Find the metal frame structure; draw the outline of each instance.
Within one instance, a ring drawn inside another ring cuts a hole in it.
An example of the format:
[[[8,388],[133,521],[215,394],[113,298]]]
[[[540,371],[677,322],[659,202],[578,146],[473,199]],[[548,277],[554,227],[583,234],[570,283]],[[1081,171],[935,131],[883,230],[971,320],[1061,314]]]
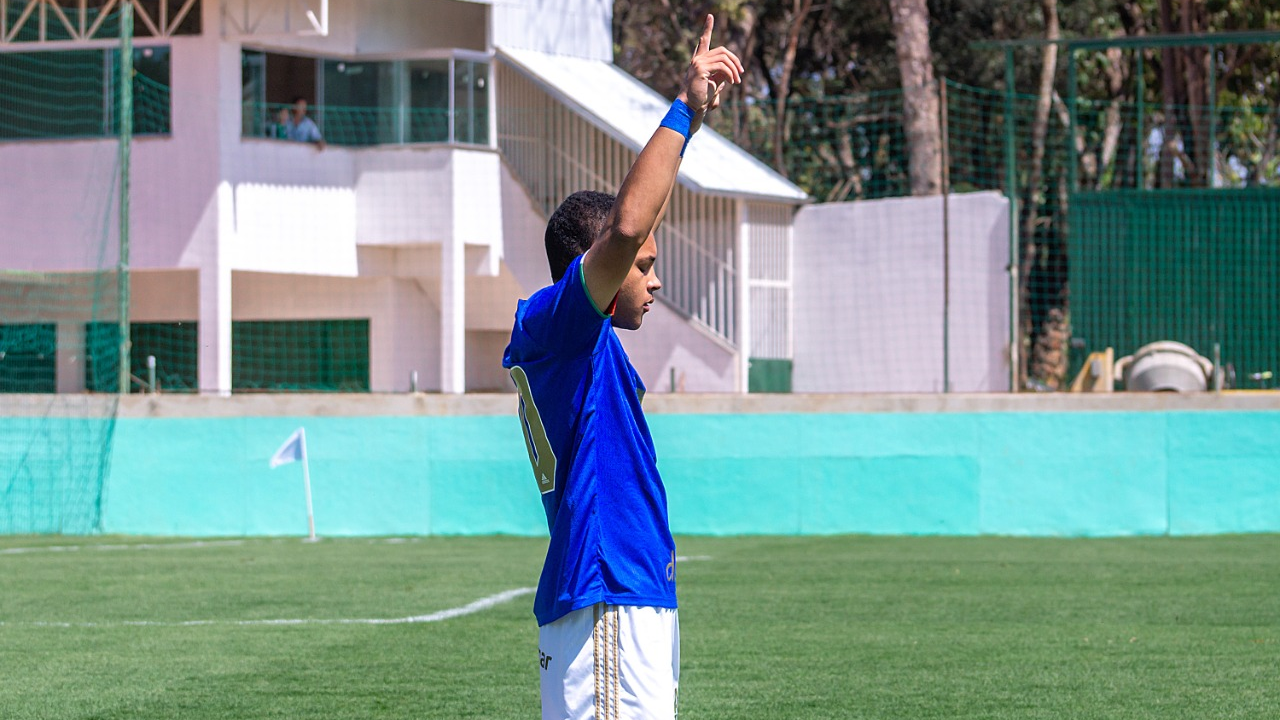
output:
[[[89,8],[88,0],[0,0],[0,44],[28,46],[39,43],[60,42],[80,42],[94,40],[114,40],[115,36],[101,34],[104,24],[114,11],[132,5],[134,18],[155,38],[166,38],[174,36],[183,22],[199,4],[201,0],[157,0],[157,12],[153,15],[137,0],[106,0],[98,7]],[[35,23],[37,34],[35,40],[18,40],[19,32]],[[23,7],[15,22],[9,24],[11,8]],[[57,30],[60,37],[50,40],[50,29]],[[63,32],[69,37],[61,38]]]
[[[329,33],[329,0],[221,0],[222,31],[224,36],[248,36],[282,34],[328,37]]]

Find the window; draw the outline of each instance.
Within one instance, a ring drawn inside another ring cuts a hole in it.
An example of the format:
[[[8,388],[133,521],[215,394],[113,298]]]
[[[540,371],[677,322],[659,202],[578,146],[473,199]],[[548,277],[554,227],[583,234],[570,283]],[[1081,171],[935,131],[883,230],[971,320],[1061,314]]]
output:
[[[398,99],[398,80],[395,63],[383,62],[354,62],[327,60],[323,62],[323,106],[318,112],[326,140],[334,144],[358,146],[403,143],[402,130],[403,124]]]
[[[291,105],[295,97],[305,97],[312,105],[312,115],[329,144],[356,146],[413,143],[457,143],[487,145],[489,141],[488,62],[458,58],[391,60],[353,60],[308,58],[246,49],[242,56],[243,136],[274,137],[277,113]]]
[[[93,137],[112,137],[118,131],[119,78],[118,51],[114,49],[0,53],[0,93],[6,100],[0,107],[0,140]],[[134,105],[133,132],[139,135],[170,133],[170,52],[167,46],[136,47],[133,52],[135,72],[133,82]]]
[[[456,142],[488,144],[488,96],[487,92],[488,72],[488,64],[463,60],[454,60],[454,136]]]
[[[408,85],[410,142],[449,142],[450,60],[422,60],[405,63]]]
[[[56,391],[56,326],[52,324],[0,324],[0,393],[52,393]]]
[[[130,356],[131,392],[145,391],[148,375],[147,358],[156,358],[156,384],[161,392],[195,392],[198,388],[197,364],[198,352],[197,323],[193,321],[162,323],[130,323]],[[86,389],[92,392],[115,393],[119,385],[119,324],[95,322],[86,325],[85,379]]]
[[[350,320],[232,321],[232,390],[238,392],[368,392],[370,387],[370,364],[369,319]]]

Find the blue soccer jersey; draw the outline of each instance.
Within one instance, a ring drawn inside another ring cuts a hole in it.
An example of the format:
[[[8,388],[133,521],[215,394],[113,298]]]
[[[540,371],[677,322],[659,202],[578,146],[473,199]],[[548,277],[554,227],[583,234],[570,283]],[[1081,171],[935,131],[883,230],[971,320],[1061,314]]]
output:
[[[654,445],[641,408],[644,389],[607,316],[596,307],[587,290],[580,256],[571,263],[562,279],[518,304],[512,336],[503,358],[520,395],[519,417],[550,530],[550,542],[535,600],[535,616],[542,626],[572,611],[599,603],[675,608],[675,551],[669,528],[665,490],[657,471]]]

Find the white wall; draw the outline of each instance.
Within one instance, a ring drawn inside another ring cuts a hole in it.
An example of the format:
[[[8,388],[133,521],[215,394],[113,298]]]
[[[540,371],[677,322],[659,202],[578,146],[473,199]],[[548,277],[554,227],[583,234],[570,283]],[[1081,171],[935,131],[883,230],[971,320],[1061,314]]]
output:
[[[234,188],[235,232],[226,236],[228,256],[233,269],[306,274],[353,276],[357,274],[356,232],[356,192],[351,188],[333,187],[284,186],[244,183]]]
[[[205,28],[225,28],[226,37],[257,45],[268,44],[273,48],[312,54],[328,54],[341,56],[402,52],[435,48],[460,48],[481,51],[486,49],[487,34],[485,25],[487,10],[486,4],[451,0],[329,0],[329,35],[315,35],[302,10],[309,9],[319,13],[320,0],[278,0],[269,4],[261,0],[205,0],[210,4],[225,4],[233,22],[206,23]],[[247,23],[254,26],[254,32],[240,32]],[[244,9],[247,3],[250,9],[248,23]]]
[[[527,297],[537,290],[550,284],[551,280],[546,257],[544,242],[546,219],[535,207],[524,187],[515,177],[505,163],[501,169],[500,189],[503,209],[502,232],[504,239],[502,260],[505,268],[509,270],[522,289],[521,297]]]
[[[32,141],[0,143],[0,218],[0,268],[20,270],[92,270],[116,264],[118,243],[115,184],[117,144],[114,140],[84,140],[68,142]]]
[[[233,320],[326,319],[370,319],[371,390],[375,392],[403,392],[409,390],[410,374],[417,370],[420,390],[439,390],[440,362],[437,339],[440,333],[440,311],[417,280],[405,278],[339,278],[238,272],[233,275]]]
[[[493,45],[499,47],[530,50],[595,60],[612,61],[612,0],[494,0],[492,8],[493,18]]]
[[[358,162],[357,199],[358,233],[362,244],[378,245],[428,241],[437,242],[451,235],[453,222],[451,150],[413,150],[388,148],[375,151],[363,151]]]
[[[806,206],[797,213],[794,234],[795,359],[793,385],[795,392],[937,392],[943,390],[943,283],[942,197],[908,198]],[[960,392],[1008,391],[1007,345],[1009,330],[1008,273],[1008,203],[999,193],[985,192],[950,196],[950,389]]]
[[[492,276],[498,273],[503,247],[503,215],[504,211],[501,184],[502,163],[497,152],[485,150],[458,150],[451,152],[451,170],[452,224],[450,237],[460,238],[470,248],[481,247],[486,250],[484,262],[480,267],[468,262],[467,272]]]
[[[484,51],[487,47],[487,8],[483,4],[445,0],[361,0],[356,50],[360,53],[383,53],[432,48],[454,48]]]
[[[113,139],[2,142],[0,146],[0,212],[0,268],[45,271],[89,270],[116,265],[118,254],[118,142]],[[171,38],[172,115],[170,136],[137,136],[132,145],[130,261],[134,268],[174,267],[192,243],[207,243],[214,237],[213,208],[219,173],[218,150],[218,42],[207,36]]]
[[[670,392],[672,372],[674,369],[677,392],[733,392],[735,388],[737,354],[712,336],[693,327],[689,321],[666,304],[655,303],[638,331],[619,330],[618,334],[634,366],[650,392]]]

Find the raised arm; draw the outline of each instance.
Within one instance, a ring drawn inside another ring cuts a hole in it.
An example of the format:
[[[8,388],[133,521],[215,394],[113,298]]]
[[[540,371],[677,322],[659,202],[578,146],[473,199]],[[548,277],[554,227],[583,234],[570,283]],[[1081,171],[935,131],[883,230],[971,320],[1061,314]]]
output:
[[[735,84],[741,81],[743,66],[737,57],[723,46],[711,49],[710,45],[714,19],[710,14],[705,18],[704,29],[672,110],[641,151],[622,183],[615,203],[603,230],[583,259],[584,273],[588,290],[597,306],[603,308],[608,306],[626,278],[640,249],[661,219],[675,182],[684,148],[689,138],[701,126],[704,114],[719,105],[719,93],[725,84]]]

